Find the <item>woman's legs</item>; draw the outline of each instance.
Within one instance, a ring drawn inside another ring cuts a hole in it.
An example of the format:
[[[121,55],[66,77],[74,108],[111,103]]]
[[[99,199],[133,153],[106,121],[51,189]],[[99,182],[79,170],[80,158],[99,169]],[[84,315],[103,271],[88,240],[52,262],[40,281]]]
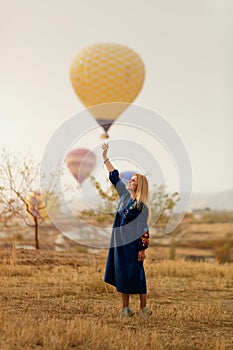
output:
[[[140,297],[140,308],[143,309],[146,305],[146,298],[147,294],[141,294],[139,295]]]
[[[129,307],[129,294],[123,293],[121,293],[122,297],[123,308],[125,307]],[[140,308],[143,309],[146,305],[146,300],[147,294],[145,293],[146,294],[142,294],[138,295],[140,296]]]
[[[134,313],[129,307],[129,294],[124,293],[120,293],[122,294],[122,300],[123,304],[121,314],[121,319],[130,317],[134,315]]]
[[[122,299],[123,307],[122,305],[123,308],[128,307],[129,307],[129,294],[124,293],[120,293],[122,294]]]
[[[140,294],[140,307],[139,316],[145,319],[147,319],[152,313],[152,312],[146,305],[146,300],[147,294]]]

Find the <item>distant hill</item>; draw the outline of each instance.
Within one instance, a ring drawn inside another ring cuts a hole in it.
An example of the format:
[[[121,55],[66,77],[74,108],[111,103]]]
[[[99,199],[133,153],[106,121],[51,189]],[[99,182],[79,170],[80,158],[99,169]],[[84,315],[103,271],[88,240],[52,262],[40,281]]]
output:
[[[193,193],[189,207],[189,210],[198,209],[202,209],[209,208],[213,210],[229,210],[229,211],[233,210],[233,189],[230,190],[229,190],[213,193]]]
[[[193,193],[189,207],[189,211],[196,209],[203,209],[208,208],[212,210],[222,210],[233,211],[233,189],[212,193]],[[74,208],[74,211],[80,211],[78,210],[88,209],[89,207],[81,202],[77,197],[72,200],[71,208]],[[98,197],[89,197],[89,203],[91,203],[92,207],[97,208],[101,202],[100,200],[98,204]],[[169,193],[170,195],[173,193]]]

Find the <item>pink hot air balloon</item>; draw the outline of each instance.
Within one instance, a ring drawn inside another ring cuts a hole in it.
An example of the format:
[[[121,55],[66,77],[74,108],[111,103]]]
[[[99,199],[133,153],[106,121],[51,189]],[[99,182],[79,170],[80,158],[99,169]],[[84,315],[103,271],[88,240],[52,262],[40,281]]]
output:
[[[87,149],[81,148],[77,149],[75,149],[69,152],[65,160],[68,168],[72,174],[79,183],[81,185],[82,183],[88,176],[94,168],[96,164],[96,157],[94,153]]]

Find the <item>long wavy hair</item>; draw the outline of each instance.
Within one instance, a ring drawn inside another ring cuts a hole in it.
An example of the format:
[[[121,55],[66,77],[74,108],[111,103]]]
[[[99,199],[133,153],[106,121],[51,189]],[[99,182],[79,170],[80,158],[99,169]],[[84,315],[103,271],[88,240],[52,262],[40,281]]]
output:
[[[137,207],[140,209],[142,209],[145,204],[148,208],[148,210],[150,210],[149,201],[149,187],[147,178],[143,175],[137,173],[133,175],[137,177],[138,186],[137,184],[137,189],[134,197],[137,201]]]

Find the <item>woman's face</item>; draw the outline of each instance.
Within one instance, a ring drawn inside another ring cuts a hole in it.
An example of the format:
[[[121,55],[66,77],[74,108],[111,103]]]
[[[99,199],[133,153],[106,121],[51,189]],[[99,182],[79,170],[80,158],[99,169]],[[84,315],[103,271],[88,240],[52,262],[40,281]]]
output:
[[[137,176],[136,175],[132,175],[134,176],[129,180],[127,185],[127,189],[132,192],[136,192],[138,184],[137,180]]]

